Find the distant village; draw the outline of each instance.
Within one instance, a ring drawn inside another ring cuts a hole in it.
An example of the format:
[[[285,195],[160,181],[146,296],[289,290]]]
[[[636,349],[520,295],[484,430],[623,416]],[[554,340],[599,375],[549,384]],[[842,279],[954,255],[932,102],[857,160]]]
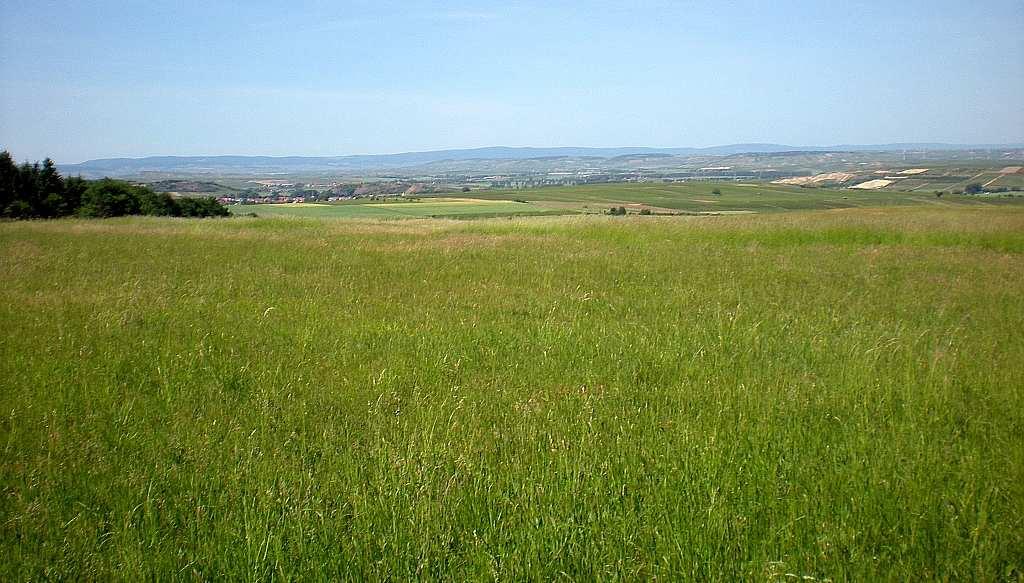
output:
[[[458,173],[415,177],[399,176],[379,176],[368,182],[320,181],[305,182],[297,178],[277,179],[257,179],[248,181],[248,188],[219,193],[218,200],[224,204],[271,204],[333,202],[366,198],[372,199],[434,194],[452,194],[491,189],[524,189],[551,186],[569,186],[604,183],[704,181],[703,180],[746,180],[764,178],[766,174],[774,177],[774,173],[737,171],[729,167],[715,167],[675,172],[635,170],[623,172],[596,171],[592,169],[499,175],[469,175]]]
[[[307,183],[296,180],[278,179],[250,180],[254,187],[234,193],[223,193],[216,198],[223,204],[279,204],[290,203],[335,202],[353,199],[404,196],[419,194],[430,194],[453,191],[450,187],[438,185],[404,181],[400,182],[347,183],[341,182],[311,182]]]

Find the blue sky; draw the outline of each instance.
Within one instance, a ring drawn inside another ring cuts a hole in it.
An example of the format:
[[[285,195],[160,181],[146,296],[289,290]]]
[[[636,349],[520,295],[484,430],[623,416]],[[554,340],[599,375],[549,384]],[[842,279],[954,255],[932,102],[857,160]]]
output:
[[[337,155],[496,145],[567,146],[703,146],[743,142],[770,142],[804,145],[930,141],[957,143],[1024,143],[1024,1],[902,2],[410,2],[111,1],[69,2],[5,0],[0,5],[0,145],[21,160],[49,156],[66,163],[111,156],[237,154],[290,155]]]

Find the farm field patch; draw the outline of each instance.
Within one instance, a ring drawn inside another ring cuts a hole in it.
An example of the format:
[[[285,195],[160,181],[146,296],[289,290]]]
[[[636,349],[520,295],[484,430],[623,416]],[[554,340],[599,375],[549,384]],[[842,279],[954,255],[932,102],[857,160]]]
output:
[[[339,203],[306,203],[235,205],[230,207],[234,214],[255,213],[260,216],[281,216],[325,218],[407,219],[412,218],[475,218],[577,214],[599,214],[620,206],[633,215],[643,211],[655,214],[704,214],[771,213],[804,210],[926,205],[930,206],[993,205],[1024,203],[1024,198],[952,196],[937,200],[931,188],[922,192],[905,192],[888,189],[874,190],[811,188],[766,183],[690,182],[686,183],[626,183],[537,188],[517,190],[478,190],[461,197],[420,195],[414,200],[396,198],[392,200],[356,199]],[[927,183],[911,177],[908,189],[920,188]]]
[[[642,205],[663,212],[702,213],[729,211],[741,211],[759,213],[773,213],[799,210],[888,207],[893,206],[937,205],[952,207],[963,205],[995,205],[1024,203],[1024,198],[981,198],[965,196],[945,196],[939,201],[932,192],[916,193],[887,190],[863,190],[816,188],[804,188],[789,185],[722,182],[607,184],[515,190],[474,192],[473,196],[480,199],[503,200],[520,199],[539,206],[588,213],[601,213],[614,206]]]
[[[375,202],[335,204],[302,203],[231,206],[232,213],[239,214],[254,212],[262,216],[280,216],[342,218],[425,218],[430,217],[445,218],[561,214],[551,209],[546,209],[527,203],[506,201],[435,198],[412,202]]]

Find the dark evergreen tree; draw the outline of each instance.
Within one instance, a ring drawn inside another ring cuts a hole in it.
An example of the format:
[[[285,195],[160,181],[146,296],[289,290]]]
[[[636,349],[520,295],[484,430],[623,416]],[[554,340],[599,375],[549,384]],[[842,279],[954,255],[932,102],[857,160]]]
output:
[[[147,187],[107,178],[97,181],[87,181],[79,177],[64,179],[59,173],[54,162],[48,158],[42,163],[16,165],[9,152],[3,150],[0,154],[0,218],[52,218],[75,215],[98,218],[140,214],[157,216],[216,217],[229,215],[228,209],[213,198],[189,198],[175,199],[166,193],[157,193]]]
[[[37,208],[37,217],[50,218],[61,216],[61,211],[64,204],[65,185],[63,179],[57,171],[52,159],[46,158],[40,171],[37,184],[39,204]]]
[[[11,156],[6,150],[0,153],[0,217],[7,217],[11,216],[9,208],[13,203],[16,197],[16,184],[18,173],[18,169]]]
[[[71,177],[65,180],[64,197],[61,209],[60,216],[70,216],[75,214],[82,203],[83,194],[89,186],[89,182],[83,179],[80,177]]]

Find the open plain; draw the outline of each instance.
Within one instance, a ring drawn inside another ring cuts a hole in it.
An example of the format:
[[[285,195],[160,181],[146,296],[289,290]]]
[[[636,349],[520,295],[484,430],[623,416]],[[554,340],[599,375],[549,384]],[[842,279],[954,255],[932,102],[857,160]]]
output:
[[[1020,205],[923,204],[735,216],[594,216],[396,221],[283,218],[67,220],[0,224],[0,327],[0,444],[0,576],[4,579],[447,579],[990,580],[1019,578],[1024,562],[1024,210]]]

